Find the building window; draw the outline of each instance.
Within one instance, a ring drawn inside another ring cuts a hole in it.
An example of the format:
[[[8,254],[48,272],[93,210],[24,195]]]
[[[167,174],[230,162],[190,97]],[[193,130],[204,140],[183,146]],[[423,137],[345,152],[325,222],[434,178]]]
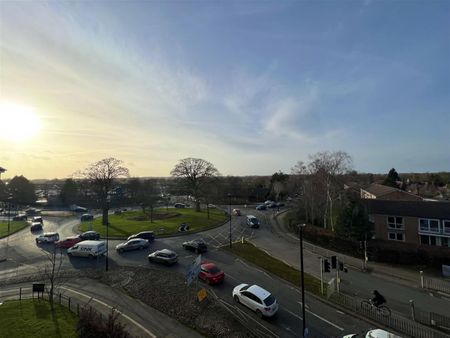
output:
[[[388,227],[388,228],[393,229],[403,229],[404,227],[403,221],[403,217],[390,216],[389,215],[387,219]]]
[[[435,219],[419,219],[419,231],[423,232],[427,232],[438,233],[440,232],[439,220]]]
[[[420,236],[421,244],[424,245],[429,245],[429,237],[431,237],[426,235],[422,235]]]
[[[391,240],[400,241],[404,241],[404,234],[400,232],[389,232],[388,235],[388,239]]]
[[[450,247],[450,242],[449,238],[445,237],[441,237],[441,246],[448,247]]]
[[[446,234],[450,234],[450,220],[443,220],[443,233]]]

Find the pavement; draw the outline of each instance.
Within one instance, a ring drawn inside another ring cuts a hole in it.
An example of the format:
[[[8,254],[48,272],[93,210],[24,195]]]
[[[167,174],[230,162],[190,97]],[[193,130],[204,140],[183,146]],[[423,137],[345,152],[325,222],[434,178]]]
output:
[[[399,269],[382,264],[370,262],[369,267],[372,273],[362,272],[362,260],[351,257],[304,242],[304,271],[320,279],[320,257],[328,257],[335,255],[349,267],[348,273],[340,273],[341,289],[345,293],[363,298],[370,298],[372,290],[376,289],[385,296],[391,309],[409,318],[411,314],[410,300],[414,300],[416,308],[424,311],[437,313],[447,316],[450,305],[450,299],[419,288],[420,275],[405,269]],[[258,217],[264,220],[266,227],[262,230],[272,233],[265,236],[256,236],[247,240],[274,257],[298,269],[300,264],[299,245],[299,239],[293,234],[289,232],[276,214],[269,211],[258,212]],[[324,280],[328,281],[336,276],[334,271],[330,273],[324,273]]]

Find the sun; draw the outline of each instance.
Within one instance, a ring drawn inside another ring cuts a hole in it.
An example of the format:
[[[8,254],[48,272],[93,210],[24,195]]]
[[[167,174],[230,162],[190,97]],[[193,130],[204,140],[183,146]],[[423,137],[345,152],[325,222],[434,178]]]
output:
[[[42,126],[41,122],[38,116],[35,112],[34,108],[28,106],[5,103],[0,103],[0,138],[2,138],[14,142],[22,142],[32,138],[38,134]]]

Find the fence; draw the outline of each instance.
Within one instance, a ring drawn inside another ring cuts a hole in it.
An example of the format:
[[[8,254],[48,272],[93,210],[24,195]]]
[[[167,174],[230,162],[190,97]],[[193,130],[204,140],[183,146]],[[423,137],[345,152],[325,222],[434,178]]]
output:
[[[449,336],[445,333],[423,325],[417,322],[399,315],[393,312],[391,315],[385,315],[375,308],[369,308],[363,307],[361,303],[362,299],[357,298],[343,294],[336,294],[331,295],[330,300],[339,304],[353,311],[353,312],[361,314],[365,317],[373,320],[387,327],[412,337],[421,338],[448,338]],[[450,320],[448,317],[446,320]]]
[[[443,280],[422,276],[422,282],[421,280],[422,288],[424,288],[439,291],[450,294],[450,282]]]

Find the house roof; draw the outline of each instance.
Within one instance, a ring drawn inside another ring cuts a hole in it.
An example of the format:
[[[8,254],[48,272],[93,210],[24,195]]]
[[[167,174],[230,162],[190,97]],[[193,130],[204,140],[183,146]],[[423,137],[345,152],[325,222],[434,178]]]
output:
[[[392,192],[399,191],[400,189],[395,188],[388,186],[383,185],[375,183],[373,183],[367,187],[362,189],[363,190],[367,192],[376,196],[377,197],[385,195]]]
[[[369,214],[390,215],[401,216],[420,217],[443,219],[450,219],[450,202],[426,201],[405,201],[389,200],[369,199],[363,201],[367,204]]]

